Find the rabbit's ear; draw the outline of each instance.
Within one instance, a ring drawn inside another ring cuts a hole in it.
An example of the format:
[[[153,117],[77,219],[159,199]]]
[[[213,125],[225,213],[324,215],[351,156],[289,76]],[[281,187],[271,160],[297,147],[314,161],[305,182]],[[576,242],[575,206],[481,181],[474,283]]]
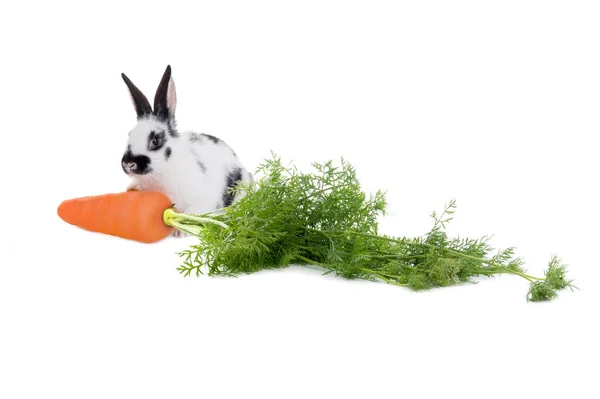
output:
[[[154,100],[154,111],[155,115],[162,119],[167,120],[174,118],[176,105],[176,96],[175,85],[171,75],[171,68],[169,64],[165,71],[156,92]]]
[[[152,109],[150,104],[148,100],[145,96],[131,81],[123,72],[121,75],[126,84],[129,89],[131,96],[138,118],[138,119],[145,116],[152,114]]]

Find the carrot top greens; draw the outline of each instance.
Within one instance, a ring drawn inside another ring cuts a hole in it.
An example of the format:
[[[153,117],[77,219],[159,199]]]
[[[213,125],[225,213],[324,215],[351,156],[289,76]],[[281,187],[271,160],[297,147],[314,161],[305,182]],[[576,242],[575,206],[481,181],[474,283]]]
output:
[[[209,275],[237,275],[293,265],[315,265],[344,278],[379,281],[418,290],[449,286],[472,281],[476,277],[510,274],[522,277],[530,283],[527,300],[540,301],[554,299],[558,291],[567,287],[575,288],[566,276],[566,267],[558,257],[551,257],[544,279],[526,274],[522,260],[514,256],[514,247],[494,252],[486,237],[478,239],[448,237],[444,228],[451,219],[456,207],[455,201],[451,201],[440,214],[432,213],[433,227],[426,235],[412,238],[383,235],[378,233],[378,218],[385,215],[386,201],[381,190],[370,196],[363,192],[352,165],[342,159],[340,166],[331,162],[313,163],[314,171],[310,173],[299,172],[293,165],[284,166],[279,158],[274,154],[260,165],[256,173],[261,177],[250,185],[241,186],[236,190],[244,192],[244,196],[230,207],[201,216],[202,220],[184,219],[181,227],[199,237],[199,242],[179,254],[183,261],[177,270],[185,276],[192,274],[200,275],[207,271]]]

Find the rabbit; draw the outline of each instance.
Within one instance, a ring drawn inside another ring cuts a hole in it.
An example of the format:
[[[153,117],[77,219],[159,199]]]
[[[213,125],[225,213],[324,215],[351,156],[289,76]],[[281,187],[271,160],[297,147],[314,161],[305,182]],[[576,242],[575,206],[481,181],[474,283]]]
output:
[[[176,101],[176,91],[169,64],[165,71],[155,94],[153,109],[145,96],[124,73],[121,75],[129,90],[137,116],[137,125],[130,131],[125,151],[121,160],[121,165],[124,172],[133,179],[127,189],[129,191],[158,191],[166,195],[173,203],[176,210],[183,213],[200,214],[221,210],[231,205],[241,197],[244,193],[233,195],[228,190],[241,182],[251,183],[254,177],[244,166],[236,154],[223,140],[208,134],[191,132],[181,133],[177,130],[175,117]],[[176,229],[173,235],[177,237],[187,236]]]

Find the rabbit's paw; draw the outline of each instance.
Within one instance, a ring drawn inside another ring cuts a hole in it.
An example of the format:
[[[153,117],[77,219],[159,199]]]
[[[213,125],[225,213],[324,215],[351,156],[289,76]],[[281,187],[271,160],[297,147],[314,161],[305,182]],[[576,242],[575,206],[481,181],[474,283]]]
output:
[[[178,238],[189,237],[190,235],[186,233],[176,229],[170,234],[174,237]]]
[[[143,191],[143,189],[141,185],[137,182],[131,182],[127,187],[126,191]]]

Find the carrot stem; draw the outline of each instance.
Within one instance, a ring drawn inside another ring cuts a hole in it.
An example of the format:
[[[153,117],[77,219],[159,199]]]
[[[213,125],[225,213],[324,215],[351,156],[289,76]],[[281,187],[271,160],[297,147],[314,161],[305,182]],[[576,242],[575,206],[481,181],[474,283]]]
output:
[[[190,214],[180,213],[171,208],[167,208],[163,213],[163,220],[165,224],[188,234],[197,236],[199,234],[201,226],[208,224],[214,224],[224,228],[228,227],[226,224],[209,217],[203,217]]]

